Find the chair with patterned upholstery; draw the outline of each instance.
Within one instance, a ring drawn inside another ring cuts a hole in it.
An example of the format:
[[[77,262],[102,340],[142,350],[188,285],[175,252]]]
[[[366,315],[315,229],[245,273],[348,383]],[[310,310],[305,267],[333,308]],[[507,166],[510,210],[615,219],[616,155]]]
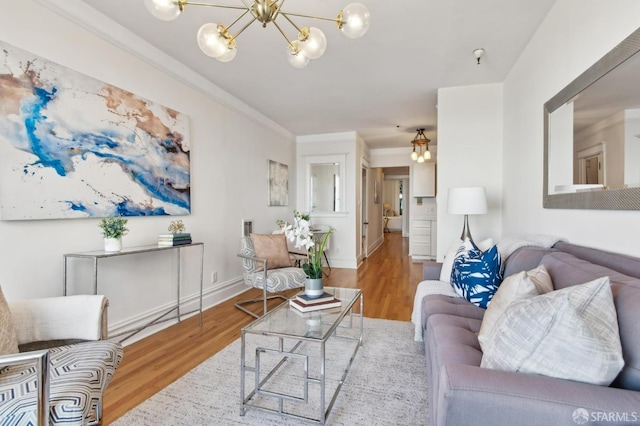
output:
[[[119,342],[107,341],[107,299],[103,296],[86,295],[32,299],[7,303],[0,288],[0,424],[15,425],[91,425],[100,423],[102,412],[102,396],[123,356],[123,349]]]
[[[262,298],[253,299],[239,302],[233,306],[256,318],[260,318],[260,316],[244,307],[244,305],[262,302],[263,308],[263,315],[267,315],[267,301],[278,298],[287,301],[286,297],[279,295],[268,296],[268,293],[274,293],[296,288],[304,287],[306,276],[302,268],[292,266],[291,260],[287,248],[286,240],[283,234],[251,234],[251,237],[242,237],[240,242],[241,248],[238,256],[242,258],[243,275],[246,286],[263,289]]]

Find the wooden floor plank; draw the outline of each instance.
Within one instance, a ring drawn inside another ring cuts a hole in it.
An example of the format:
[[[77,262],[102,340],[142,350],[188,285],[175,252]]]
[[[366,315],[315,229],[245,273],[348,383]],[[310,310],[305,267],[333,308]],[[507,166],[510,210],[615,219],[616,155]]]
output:
[[[254,289],[205,311],[203,315],[203,326],[199,328],[197,315],[126,347],[124,358],[104,396],[103,424],[109,424],[183,375],[221,350],[239,337],[241,328],[249,324],[253,318],[232,306],[235,302],[260,296],[261,290]],[[364,311],[366,317],[410,321],[415,290],[422,277],[422,263],[412,263],[408,253],[408,238],[402,238],[400,233],[385,234],[385,241],[379,249],[368,258],[358,270],[333,268],[323,285],[337,287],[362,288],[364,295]],[[299,290],[293,290],[282,294],[289,297]]]

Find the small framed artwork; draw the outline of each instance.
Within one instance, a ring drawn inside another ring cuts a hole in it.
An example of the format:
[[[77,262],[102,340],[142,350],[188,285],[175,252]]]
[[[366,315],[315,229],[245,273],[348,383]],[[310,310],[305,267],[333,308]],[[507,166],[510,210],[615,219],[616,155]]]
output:
[[[288,166],[284,164],[272,160],[268,160],[268,192],[269,206],[288,206]]]

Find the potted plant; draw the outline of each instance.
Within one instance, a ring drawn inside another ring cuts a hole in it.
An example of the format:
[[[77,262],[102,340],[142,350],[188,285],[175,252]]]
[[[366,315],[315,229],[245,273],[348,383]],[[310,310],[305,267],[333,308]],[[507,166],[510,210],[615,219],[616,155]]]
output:
[[[327,241],[330,235],[334,230],[330,228],[327,232],[319,233],[322,237],[317,240],[315,239],[311,228],[309,215],[304,215],[295,209],[293,224],[280,220],[277,223],[289,241],[295,242],[295,247],[299,249],[304,247],[307,251],[307,262],[302,265],[307,278],[305,282],[305,294],[312,298],[321,296],[324,292],[322,278],[322,258]]]
[[[127,235],[128,229],[126,225],[129,220],[122,217],[111,217],[107,218],[102,218],[98,225],[102,230],[102,234],[104,238],[105,252],[119,252],[122,248],[122,236]]]

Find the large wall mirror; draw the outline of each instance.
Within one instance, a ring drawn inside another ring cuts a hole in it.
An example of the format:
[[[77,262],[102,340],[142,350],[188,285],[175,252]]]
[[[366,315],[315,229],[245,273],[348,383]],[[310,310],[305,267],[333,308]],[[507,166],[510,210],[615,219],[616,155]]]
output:
[[[309,212],[318,214],[323,213],[327,214],[345,212],[344,204],[345,188],[344,182],[345,178],[344,169],[345,159],[344,155],[321,155],[319,156],[310,156],[305,158],[306,168],[306,205]]]
[[[640,28],[631,35],[551,99],[544,106],[544,169],[543,204],[545,208],[556,208],[634,210],[640,209],[640,52]]]

